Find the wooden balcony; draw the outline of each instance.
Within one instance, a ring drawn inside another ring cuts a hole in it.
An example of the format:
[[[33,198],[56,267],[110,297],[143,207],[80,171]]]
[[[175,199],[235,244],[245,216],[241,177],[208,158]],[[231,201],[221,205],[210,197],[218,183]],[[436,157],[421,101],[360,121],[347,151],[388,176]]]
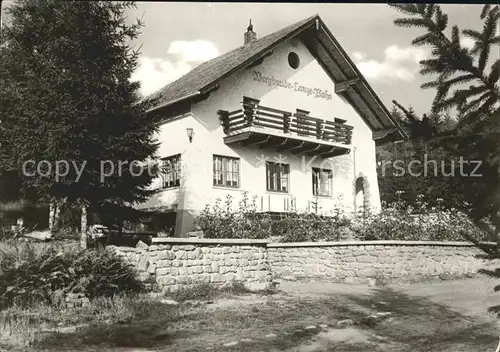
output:
[[[258,100],[245,97],[241,108],[230,112],[222,110],[218,111],[220,121],[226,135],[223,141],[227,144],[239,143],[243,146],[258,146],[264,149],[272,149],[280,152],[289,151],[294,154],[317,155],[326,158],[349,153],[353,127],[345,124],[345,120],[337,119],[330,121],[309,116],[308,111],[297,109],[295,113],[276,109],[260,105]]]

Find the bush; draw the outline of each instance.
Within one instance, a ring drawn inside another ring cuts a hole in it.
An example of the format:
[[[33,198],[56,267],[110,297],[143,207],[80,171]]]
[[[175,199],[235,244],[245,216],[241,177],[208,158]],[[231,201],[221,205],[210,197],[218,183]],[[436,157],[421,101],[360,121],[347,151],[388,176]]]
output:
[[[312,213],[301,213],[294,212],[284,215],[272,225],[273,229],[273,234],[280,237],[282,242],[331,241],[338,241],[348,239],[352,236],[352,231],[350,231],[351,221],[346,217],[338,214],[325,216]]]
[[[83,293],[90,298],[102,296],[112,296],[117,293],[138,292],[143,291],[144,286],[138,279],[134,270],[120,258],[108,252],[82,251],[66,246],[48,245],[38,246],[27,243],[12,242],[1,245],[0,252],[0,308],[16,304],[24,306],[40,302],[47,302],[51,304],[59,304],[64,297],[66,293]]]
[[[217,199],[212,208],[208,205],[196,219],[194,223],[201,228],[207,238],[241,238],[262,239],[271,237],[278,237],[281,241],[288,242],[311,241],[330,241],[351,238],[354,232],[350,230],[350,221],[340,209],[336,209],[326,216],[310,213],[293,212],[281,214],[279,219],[271,219],[271,215],[264,213],[258,213],[254,197],[250,204],[247,192],[245,192],[242,200],[239,204],[238,209],[233,210],[232,197],[228,195],[223,206],[221,206],[221,200]]]
[[[467,215],[453,208],[446,208],[442,206],[430,207],[427,203],[422,201],[423,196],[419,196],[414,206],[405,204],[399,201],[387,206],[378,214],[373,215],[363,221],[356,224],[353,227],[361,240],[402,240],[455,241],[463,241],[467,240],[466,235],[470,235],[481,240],[486,240],[486,234],[482,231],[471,221]],[[438,205],[441,200],[437,199]]]
[[[201,228],[206,238],[240,238],[261,239],[268,238],[271,234],[271,222],[269,216],[257,213],[256,200],[255,196],[250,203],[247,195],[249,193],[245,192],[241,201],[239,202],[238,209],[233,210],[232,199],[230,195],[227,196],[223,208],[221,205],[221,200],[217,199],[215,203],[211,208],[209,204],[195,220],[195,224]]]
[[[280,218],[271,220],[269,215],[256,212],[255,200],[249,205],[246,193],[236,212],[232,207],[232,198],[228,196],[223,208],[219,199],[211,209],[208,205],[196,221],[208,238],[262,238],[277,237],[282,242],[300,242],[337,241],[353,239],[366,240],[465,241],[467,235],[482,240],[487,240],[486,234],[473,224],[466,214],[452,208],[446,208],[440,205],[431,208],[428,203],[423,202],[423,196],[419,196],[414,205],[407,205],[400,201],[394,202],[388,206],[384,205],[384,209],[379,214],[372,214],[365,218],[350,218],[339,208],[333,210],[330,214],[324,215],[294,212],[280,214]],[[441,200],[435,200],[439,205]]]

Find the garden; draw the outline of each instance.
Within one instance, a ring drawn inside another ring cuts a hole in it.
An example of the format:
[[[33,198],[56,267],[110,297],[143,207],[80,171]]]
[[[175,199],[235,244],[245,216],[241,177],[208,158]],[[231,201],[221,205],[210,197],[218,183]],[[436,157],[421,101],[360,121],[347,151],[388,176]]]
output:
[[[462,211],[439,204],[443,201],[438,198],[436,206],[431,206],[425,200],[423,195],[418,195],[415,202],[409,203],[400,200],[389,204],[385,204],[380,212],[361,217],[353,216],[338,208],[326,214],[318,212],[292,212],[280,214],[277,218],[265,213],[257,213],[256,198],[250,199],[246,192],[241,200],[235,208],[232,198],[229,194],[223,203],[219,198],[213,205],[207,205],[201,214],[196,218],[195,222],[203,232],[206,238],[238,238],[269,239],[280,242],[334,241],[353,240],[404,240],[437,241],[464,241],[473,238],[483,241],[488,240],[487,235]]]

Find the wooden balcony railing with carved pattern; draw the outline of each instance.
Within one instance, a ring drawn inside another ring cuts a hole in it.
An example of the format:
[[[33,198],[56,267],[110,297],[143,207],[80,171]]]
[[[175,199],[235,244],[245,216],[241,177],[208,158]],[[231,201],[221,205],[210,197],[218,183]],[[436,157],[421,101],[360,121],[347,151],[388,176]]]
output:
[[[307,111],[296,109],[298,110],[294,113],[260,105],[258,100],[248,99],[242,103],[242,108],[232,111],[219,110],[218,112],[221,124],[226,134],[232,134],[250,127],[257,127],[265,129],[277,130],[286,135],[312,138],[321,141],[332,142],[347,145],[351,144],[352,133],[353,127],[345,124],[345,120],[337,119],[330,121],[309,116]]]

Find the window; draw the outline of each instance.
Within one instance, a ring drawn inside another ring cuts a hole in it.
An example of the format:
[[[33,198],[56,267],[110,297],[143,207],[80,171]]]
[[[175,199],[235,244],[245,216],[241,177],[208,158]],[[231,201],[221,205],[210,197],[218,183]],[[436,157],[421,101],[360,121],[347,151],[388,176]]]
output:
[[[295,52],[290,52],[288,56],[288,62],[291,68],[296,69],[299,67],[300,61],[299,57],[298,56]]]
[[[331,170],[317,168],[313,168],[313,174],[312,172],[313,182],[313,195],[318,196],[332,196],[332,182],[333,174]]]
[[[180,186],[180,174],[181,170],[180,159],[180,154],[162,159],[162,171],[161,175],[162,179],[162,188],[171,188]]]
[[[213,160],[214,169],[213,178],[213,185],[216,186],[228,187],[239,188],[239,158],[235,158],[222,156],[218,156],[214,155]]]
[[[281,192],[288,193],[289,189],[288,179],[289,175],[289,166],[290,165],[286,164],[268,162],[266,163],[267,185],[267,190],[270,191]]]

